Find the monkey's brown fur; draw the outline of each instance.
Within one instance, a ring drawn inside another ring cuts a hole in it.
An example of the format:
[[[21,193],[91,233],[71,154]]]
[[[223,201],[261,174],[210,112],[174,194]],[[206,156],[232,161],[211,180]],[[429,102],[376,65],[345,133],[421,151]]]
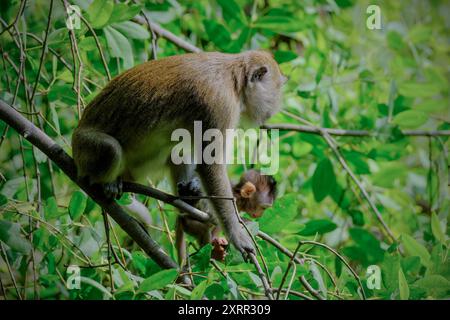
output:
[[[163,173],[163,168],[169,168],[174,182],[189,178],[192,170],[186,166],[174,166],[170,160],[170,151],[175,144],[170,138],[172,131],[177,128],[184,128],[192,131],[194,120],[202,121],[203,129],[216,128],[225,133],[225,129],[236,128],[242,115],[259,125],[279,110],[281,90],[283,79],[277,64],[268,53],[261,51],[250,51],[239,54],[203,53],[181,55],[148,62],[128,70],[111,81],[87,107],[72,137],[73,154],[79,177],[93,183],[103,184],[105,191],[117,192],[116,181],[123,177],[133,180],[143,180],[148,174]],[[253,250],[252,242],[239,225],[231,204],[224,200],[213,200],[214,208],[231,241],[243,254]],[[208,193],[212,195],[231,196],[232,192],[227,176],[225,164],[198,164],[196,168]]]

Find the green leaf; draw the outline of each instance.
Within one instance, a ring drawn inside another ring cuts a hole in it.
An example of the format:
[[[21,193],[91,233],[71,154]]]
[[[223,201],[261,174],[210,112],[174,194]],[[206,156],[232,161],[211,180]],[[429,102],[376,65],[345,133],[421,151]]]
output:
[[[94,0],[87,9],[88,19],[92,27],[98,29],[104,27],[107,23],[113,11],[114,4],[113,4],[112,0]]]
[[[228,289],[231,294],[233,299],[238,299],[240,295],[239,292],[237,283],[233,280],[229,274],[228,274],[226,278],[226,282]]]
[[[411,257],[406,257],[402,258],[401,262],[401,266],[403,269],[405,273],[416,273],[420,271],[421,265],[420,258],[417,256],[409,256]]]
[[[29,254],[31,250],[31,245],[25,238],[21,236],[20,224],[4,220],[0,220],[0,240],[9,246],[13,250],[19,252],[23,254]]]
[[[413,110],[409,110],[397,114],[394,118],[392,122],[398,125],[402,128],[410,128],[410,129],[419,127],[423,124],[428,120],[428,116],[424,113],[420,111]]]
[[[450,281],[444,277],[440,275],[433,274],[431,275],[427,275],[420,279],[415,282],[414,285],[424,289],[428,292],[436,297],[440,297],[441,295],[445,295],[450,289]]]
[[[364,158],[366,157],[360,153],[352,151],[344,151],[344,156],[347,161],[355,168],[355,172],[358,174],[368,174],[370,173],[370,169],[367,163]]]
[[[154,290],[162,289],[163,288],[169,284],[173,283],[176,279],[178,275],[178,271],[175,269],[166,269],[168,270],[163,270],[154,274],[143,281],[142,282],[139,287],[139,291],[142,292],[146,292]]]
[[[326,298],[327,294],[327,288],[325,284],[324,280],[320,271],[317,265],[312,261],[311,260],[310,266],[310,270],[312,274],[314,279],[315,279],[319,286],[320,291],[321,291],[325,298]]]
[[[291,17],[283,16],[264,16],[259,18],[253,25],[254,28],[266,29],[276,33],[292,32],[296,32],[304,29],[305,25],[298,19],[295,19]]]
[[[297,142],[299,143],[295,143],[292,147],[292,153],[295,157],[299,158],[304,156],[312,151],[313,147],[310,143],[304,142]]]
[[[445,244],[446,242],[446,238],[443,230],[442,229],[440,222],[435,213],[433,212],[431,216],[431,226],[432,232],[434,236],[441,244]]]
[[[405,96],[408,97],[424,97],[422,98],[434,96],[440,92],[440,87],[432,83],[426,83],[408,82],[404,82],[399,86],[398,90],[400,94]]]
[[[121,199],[116,200],[118,204],[122,205],[123,206],[130,205],[133,201],[133,199],[130,193],[123,193],[120,198]]]
[[[406,46],[403,40],[403,36],[399,33],[395,31],[389,31],[386,38],[387,38],[387,42],[389,47],[394,50],[397,51],[401,52],[402,49],[406,47]]]
[[[62,80],[63,81],[67,83],[71,83],[73,80],[73,75],[70,70],[66,69],[61,72],[58,73],[57,78]],[[54,105],[54,103],[51,104]]]
[[[384,255],[384,251],[381,247],[380,242],[373,234],[361,228],[352,228],[348,231],[353,240],[365,253],[369,263],[376,263],[382,260]]]
[[[131,19],[135,17],[140,12],[141,8],[141,6],[137,4],[128,5],[123,3],[115,3],[114,7],[108,22],[109,24],[119,22],[126,21]]]
[[[306,236],[312,236],[317,234],[322,234],[330,232],[336,229],[337,225],[331,221],[330,220],[322,219],[318,219],[316,220],[312,220],[308,221],[305,225],[305,228],[299,232],[299,235]]]
[[[246,24],[246,17],[243,11],[241,6],[240,6],[233,0],[217,0],[217,1],[219,5],[222,9],[223,16],[225,21],[230,21],[228,20],[234,19],[238,21],[242,24]]]
[[[275,52],[274,57],[275,59],[279,64],[291,61],[297,58],[298,56],[297,54],[291,51],[285,51],[279,50]]]
[[[69,214],[73,221],[77,220],[83,213],[86,207],[87,199],[87,198],[83,192],[79,191],[75,191],[72,196],[69,205]]]
[[[415,105],[412,107],[416,110],[425,112],[430,113],[438,112],[446,110],[448,108],[447,103],[445,100],[441,99],[435,99],[437,100],[431,99],[426,99]]]
[[[399,256],[395,255],[386,255],[386,256],[381,266],[382,274],[382,280],[385,287],[391,292],[395,291],[397,289],[398,285],[398,270],[400,267]]]
[[[262,231],[270,233],[274,233],[283,230],[286,226],[290,224],[297,214],[298,213],[297,209],[299,204],[297,198],[297,194],[287,194],[277,199],[274,203],[273,207],[266,210],[264,214],[259,220],[259,226]]]
[[[348,212],[352,219],[353,224],[357,226],[363,226],[365,222],[364,220],[364,216],[362,212],[358,210],[351,210]]]
[[[231,41],[231,36],[228,30],[221,24],[213,20],[204,20],[203,23],[209,40],[215,44],[218,47],[224,50],[229,46],[232,40]]]
[[[209,243],[201,248],[196,254],[194,257],[192,257],[191,263],[194,264],[197,269],[204,271],[209,267],[211,257],[212,245]]]
[[[81,276],[80,279],[81,282],[91,286],[95,288],[101,292],[106,296],[109,298],[112,298],[112,296],[109,290],[105,288],[102,284],[98,282],[93,279],[87,277]]]
[[[216,300],[220,300],[223,299],[224,292],[224,288],[220,285],[216,283],[214,283],[207,287],[204,293],[204,295],[210,299]]]
[[[81,40],[78,45],[82,50],[87,51],[92,51],[97,49],[97,46],[94,37],[88,36],[90,37],[86,37]],[[67,80],[66,82],[68,82]]]
[[[399,267],[398,275],[399,289],[400,295],[400,299],[403,300],[408,300],[409,298],[409,287],[406,279],[404,274],[401,267],[400,269]]]
[[[49,197],[45,202],[45,215],[46,219],[50,219],[58,217],[63,213],[59,211],[56,199],[52,196],[53,197]]]
[[[126,22],[115,23],[111,25],[113,27],[124,35],[130,38],[135,39],[140,39],[142,40],[150,38],[150,33],[145,28],[138,24],[134,22],[128,21],[124,21]]]
[[[118,57],[124,59],[124,68],[131,68],[134,63],[134,59],[131,45],[127,38],[121,33],[112,27],[108,26],[104,30],[108,46],[112,57]]]
[[[208,282],[208,280],[204,280],[192,290],[192,293],[190,299],[193,300],[201,300],[203,296],[207,286]]]
[[[4,205],[8,202],[8,200],[6,196],[2,194],[0,194],[0,207]]]
[[[428,268],[431,267],[431,258],[429,253],[423,245],[418,242],[413,238],[407,234],[403,234],[401,237],[402,242],[407,253],[412,256],[416,256],[420,257],[421,261],[422,264]]]
[[[313,175],[312,180],[312,188],[314,196],[316,202],[320,202],[333,190],[336,183],[336,179],[331,161],[327,158],[324,158],[318,165]]]
[[[416,44],[417,43],[425,42],[429,40],[432,32],[432,28],[431,27],[418,24],[418,25],[413,26],[409,32],[408,36],[411,41]]]
[[[341,8],[348,8],[354,5],[355,1],[356,0],[337,0],[335,1],[337,5]]]

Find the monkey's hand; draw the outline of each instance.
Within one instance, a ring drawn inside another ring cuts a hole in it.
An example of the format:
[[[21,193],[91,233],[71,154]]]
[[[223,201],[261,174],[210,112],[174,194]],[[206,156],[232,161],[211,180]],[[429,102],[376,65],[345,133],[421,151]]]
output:
[[[255,253],[254,243],[253,242],[250,236],[244,228],[240,225],[236,227],[229,231],[229,239],[238,251],[240,251],[245,261],[247,261],[249,253]]]
[[[118,180],[108,183],[102,184],[102,188],[105,196],[109,199],[119,199],[122,195],[122,191],[123,185],[122,180],[120,177],[116,179]]]
[[[202,196],[203,194],[201,190],[201,187],[200,180],[196,177],[189,181],[182,181],[177,183],[178,194],[181,198],[186,197],[193,197]],[[192,206],[196,207],[200,199],[185,199],[184,201]]]

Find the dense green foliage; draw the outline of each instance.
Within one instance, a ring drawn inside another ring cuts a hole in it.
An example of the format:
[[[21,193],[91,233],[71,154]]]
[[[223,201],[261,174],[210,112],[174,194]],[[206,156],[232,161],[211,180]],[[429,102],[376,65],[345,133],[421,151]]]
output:
[[[128,68],[152,58],[152,44],[157,42],[156,58],[184,53],[178,46],[162,37],[152,42],[152,31],[132,19],[145,9],[150,20],[205,51],[237,52],[259,48],[270,50],[289,79],[284,88],[283,108],[298,117],[280,113],[271,119],[270,124],[304,124],[298,116],[319,127],[370,131],[371,136],[334,136],[330,144],[339,146],[334,152],[322,135],[289,131],[280,131],[280,169],[276,175],[279,196],[274,206],[250,226],[253,232],[264,231],[293,252],[303,240],[298,252],[307,263],[290,268],[283,287],[312,297],[299,280],[301,275],[327,299],[361,299],[361,291],[357,280],[334,252],[315,244],[325,244],[340,254],[360,278],[367,297],[373,299],[441,299],[450,297],[450,278],[448,224],[449,205],[448,188],[448,136],[410,136],[406,130],[449,130],[449,3],[445,1],[380,1],[381,29],[372,30],[366,27],[368,1],[344,0],[319,1],[275,0],[170,0],[115,3],[111,0],[77,0],[83,18],[72,42],[67,28],[63,1],[54,1],[48,33],[48,47],[40,64],[51,1],[27,1],[23,14],[14,26],[0,36],[2,55],[0,98],[15,106],[71,154],[70,138],[82,109],[108,81],[107,70],[113,77]],[[114,222],[113,248],[127,268],[121,268],[117,263],[108,268],[108,248],[101,209],[37,149],[0,121],[0,279],[8,299],[39,297],[43,299],[163,299],[207,297],[211,299],[251,298],[265,295],[254,267],[231,248],[225,263],[215,262],[227,275],[222,275],[209,261],[211,245],[196,251],[190,246],[190,261],[196,286],[192,292],[175,283],[177,271],[160,269]],[[139,197],[150,208],[154,225],[149,233],[172,258],[176,257],[173,241],[176,214],[172,206]],[[291,260],[266,241],[256,238],[267,265],[273,288],[279,288]],[[101,265],[96,268],[81,268],[81,289],[68,290],[65,285],[68,265]],[[21,0],[1,1],[2,30],[13,22],[20,9]],[[371,264],[381,269],[380,288],[367,287]],[[244,169],[241,164],[229,167],[230,177],[235,180]],[[375,205],[394,238],[390,238],[370,204]],[[166,180],[157,187],[169,191]],[[363,189],[348,175],[353,172]],[[303,299],[290,294],[288,299]]]

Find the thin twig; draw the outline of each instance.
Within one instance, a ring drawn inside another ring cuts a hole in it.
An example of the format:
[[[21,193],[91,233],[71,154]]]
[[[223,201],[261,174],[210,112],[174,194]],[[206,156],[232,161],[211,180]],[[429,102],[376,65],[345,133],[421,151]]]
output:
[[[313,300],[312,298],[301,292],[290,290],[289,291],[286,289],[282,288],[281,291],[282,292],[296,296],[300,297],[306,300]],[[273,291],[276,292],[280,289],[278,288],[272,288]]]
[[[15,17],[15,18],[12,23],[8,25],[0,32],[0,37],[5,31],[9,31],[12,27],[16,25],[19,19],[22,15],[24,11],[24,10],[27,0],[22,0],[20,4],[20,6],[17,14]]]
[[[360,278],[343,256],[338,253],[337,251],[325,244],[319,242],[308,240],[303,240],[302,239],[301,244],[310,244],[315,246],[319,246],[324,248],[331,252],[339,258],[349,270],[357,281],[360,288],[363,299],[365,300],[366,298],[365,292],[361,281]]]
[[[232,201],[234,209],[234,212],[239,222],[243,227],[246,231],[251,239],[260,257],[263,264],[265,273],[263,273],[261,268],[256,257],[257,256],[252,257],[253,254],[249,254],[249,255],[257,270],[261,279],[264,288],[267,296],[270,300],[273,300],[273,295],[271,291],[271,287],[270,276],[266,261],[254,237],[241,217],[240,217],[238,208],[236,203],[236,199],[234,197]]]
[[[107,214],[104,209],[103,211],[102,209],[102,213],[105,231],[107,243],[107,255],[109,275],[110,277],[111,292],[112,296],[114,293],[114,283],[112,271],[111,255],[112,247],[110,236],[110,227],[108,218]]]
[[[5,248],[4,249],[3,243],[4,242],[0,241],[0,247],[5,260],[6,265],[15,289],[19,300],[23,300],[18,288],[17,283],[16,281],[10,265]]]
[[[252,253],[250,253],[249,256],[249,258],[255,266],[259,276],[262,282],[263,287],[265,291],[265,294],[269,300],[274,300],[274,299],[271,288],[269,284],[266,276],[259,264],[259,263],[256,257],[257,256]]]
[[[109,81],[112,79],[102,48],[99,40],[94,30],[87,20],[84,17],[84,16],[75,11],[80,18],[90,31],[91,32],[93,36],[100,55],[102,63],[104,67],[107,77]]]
[[[82,257],[81,257],[74,253],[76,252],[72,252],[76,257],[85,263],[89,265],[92,265],[91,261],[81,249],[80,247],[76,245],[73,241],[57,228],[51,224],[44,220],[40,218],[24,212],[17,211],[18,214],[23,215],[35,220],[44,225],[48,227],[48,229],[51,233],[60,235],[65,240],[73,247],[77,249],[81,254]]]
[[[289,272],[290,268],[293,263],[295,257],[301,245],[301,242],[299,242],[289,262],[285,272],[280,283],[279,289],[277,291],[276,300],[279,300],[279,298],[281,290],[282,289],[286,278]],[[295,273],[294,274],[295,276]]]
[[[299,258],[294,256],[293,253],[283,246],[277,241],[265,233],[259,230],[257,236],[266,241],[274,246],[282,253],[289,257],[293,257],[295,262],[301,265],[305,265],[303,260]],[[325,300],[325,298],[321,296],[319,292],[312,287],[303,275],[300,277],[300,281],[308,292],[312,295],[319,300]]]
[[[31,94],[30,100],[31,102],[34,98],[39,81],[41,73],[41,71],[43,63],[47,49],[47,43],[49,31],[51,23],[51,17],[53,10],[53,0],[50,1],[50,6],[48,16],[46,29],[44,35],[43,43],[42,46],[42,50],[40,58],[40,60],[37,72],[34,84]]]
[[[157,40],[157,35],[154,30],[151,23],[144,10],[142,8],[140,12],[140,13],[143,18],[145,21],[147,26],[150,31],[151,35],[152,49],[152,56],[153,60],[157,60],[157,55],[158,47]],[[134,4],[135,3],[137,2],[133,0]]]

